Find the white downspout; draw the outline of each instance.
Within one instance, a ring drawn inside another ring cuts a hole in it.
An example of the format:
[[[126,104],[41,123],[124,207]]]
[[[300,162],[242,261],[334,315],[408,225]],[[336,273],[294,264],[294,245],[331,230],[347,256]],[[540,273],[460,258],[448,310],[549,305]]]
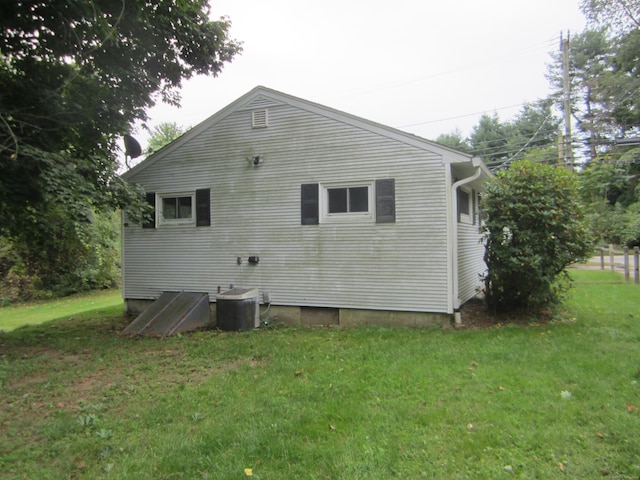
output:
[[[459,294],[458,247],[458,237],[457,214],[458,210],[457,199],[457,192],[460,186],[470,183],[478,179],[482,175],[481,161],[479,157],[472,157],[472,165],[477,169],[472,175],[456,182],[452,185],[451,192],[452,197],[451,202],[453,206],[452,213],[450,220],[454,226],[451,230],[452,236],[452,246],[453,250],[452,261],[452,283],[454,317],[456,325],[461,323],[461,318],[458,311],[460,306]]]

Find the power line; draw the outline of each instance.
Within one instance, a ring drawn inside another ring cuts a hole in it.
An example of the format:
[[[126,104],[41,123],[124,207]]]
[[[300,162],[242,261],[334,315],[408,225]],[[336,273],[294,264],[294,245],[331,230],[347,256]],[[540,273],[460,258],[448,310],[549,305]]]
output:
[[[507,165],[516,157],[525,150],[538,134],[547,121],[551,118],[552,114],[553,113],[549,113],[537,130],[521,149],[514,154],[511,158],[501,165],[503,166]]]
[[[444,76],[468,72],[472,70],[501,62],[506,59],[513,63],[514,58],[519,58],[523,59],[544,51],[548,53],[558,39],[552,38],[534,44],[521,47],[501,55],[490,57],[479,57],[477,62],[470,64],[466,64],[458,68],[436,72],[421,76],[387,83],[373,87],[341,92],[335,97],[363,95],[374,93],[385,90],[393,89],[402,87]]]
[[[410,124],[397,127],[398,128],[406,128],[423,125],[442,122],[452,120],[474,116],[483,114],[487,112],[487,110],[456,116],[439,119]],[[516,107],[520,107],[525,105],[529,102],[525,102],[507,106],[491,109],[493,111],[497,111],[504,110]]]

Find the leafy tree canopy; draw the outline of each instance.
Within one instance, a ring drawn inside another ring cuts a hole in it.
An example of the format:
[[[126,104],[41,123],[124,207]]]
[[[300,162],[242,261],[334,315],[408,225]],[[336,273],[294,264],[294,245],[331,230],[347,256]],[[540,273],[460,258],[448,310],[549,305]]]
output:
[[[558,132],[559,120],[553,111],[553,100],[547,99],[533,102],[525,103],[520,111],[511,121],[502,121],[496,113],[492,115],[484,114],[474,128],[469,138],[465,139],[459,131],[455,131],[449,134],[440,135],[437,139],[439,143],[483,157],[489,166],[499,166],[524,157],[530,152],[535,150],[539,161],[550,162],[556,160],[558,155],[555,146]]]
[[[640,27],[640,3],[636,0],[582,0],[581,5],[581,9],[589,21],[596,25],[601,25],[610,26],[622,32],[627,32]]]
[[[0,37],[0,212],[0,232],[10,236],[23,233],[42,219],[53,204],[63,205],[66,213],[77,219],[85,218],[91,207],[137,205],[143,204],[138,193],[118,178],[117,142],[135,120],[146,120],[145,111],[159,99],[177,105],[182,80],[198,74],[215,75],[242,49],[238,43],[228,38],[229,22],[226,18],[215,21],[209,19],[209,8],[206,0],[179,2],[172,0],[19,0],[0,3],[0,18],[4,19]]]
[[[588,162],[610,150],[616,138],[627,136],[637,137],[640,124],[640,37],[640,29],[637,21],[640,17],[640,2],[623,0],[583,0],[583,9],[590,20],[591,28],[571,37],[569,51],[571,104],[571,114],[575,121],[574,138],[585,146],[584,151]],[[554,90],[552,97],[559,102],[563,95],[563,59],[560,53],[552,53],[553,60],[548,69],[548,78]]]
[[[460,151],[466,152],[470,152],[472,148],[469,144],[467,139],[465,139],[462,133],[458,128],[450,133],[440,135],[436,138],[436,142],[451,148],[456,149]]]
[[[181,126],[174,122],[162,122],[155,127],[151,132],[151,136],[149,139],[146,153],[151,154],[159,150],[163,147],[179,137],[189,129]]]
[[[507,145],[514,132],[512,125],[501,121],[496,112],[492,115],[484,114],[474,128],[471,135],[470,140],[474,153],[483,157],[490,163],[507,159],[508,152]]]

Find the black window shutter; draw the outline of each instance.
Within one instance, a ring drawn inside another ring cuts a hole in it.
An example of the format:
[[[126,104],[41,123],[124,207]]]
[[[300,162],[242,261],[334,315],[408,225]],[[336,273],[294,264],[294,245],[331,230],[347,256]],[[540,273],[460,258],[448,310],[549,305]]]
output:
[[[149,221],[143,223],[142,226],[144,228],[149,228],[153,229],[156,228],[156,197],[155,192],[146,192],[146,201],[153,207],[153,211],[151,214]]]
[[[210,215],[210,189],[197,189],[196,192],[196,227],[205,226],[210,226],[211,222]]]
[[[471,206],[472,224],[474,225],[476,224],[477,204],[477,195],[476,191],[472,189],[471,194],[472,208]]]
[[[319,224],[319,184],[301,184],[301,225],[315,225]]]
[[[395,179],[380,179],[375,181],[376,197],[376,223],[392,223],[396,221],[395,204]]]

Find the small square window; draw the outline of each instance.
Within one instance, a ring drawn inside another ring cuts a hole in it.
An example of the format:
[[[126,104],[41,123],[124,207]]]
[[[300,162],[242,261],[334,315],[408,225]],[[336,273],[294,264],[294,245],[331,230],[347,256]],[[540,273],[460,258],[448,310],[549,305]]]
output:
[[[161,199],[160,224],[189,224],[194,222],[194,213],[193,206],[194,202],[193,195],[173,195],[169,196],[162,196]]]
[[[369,187],[347,187],[345,188],[331,188],[327,189],[328,199],[328,213],[344,213],[369,212]]]
[[[323,205],[323,221],[329,221],[356,220],[372,220],[373,186],[370,184],[350,186],[324,186],[322,203]]]

